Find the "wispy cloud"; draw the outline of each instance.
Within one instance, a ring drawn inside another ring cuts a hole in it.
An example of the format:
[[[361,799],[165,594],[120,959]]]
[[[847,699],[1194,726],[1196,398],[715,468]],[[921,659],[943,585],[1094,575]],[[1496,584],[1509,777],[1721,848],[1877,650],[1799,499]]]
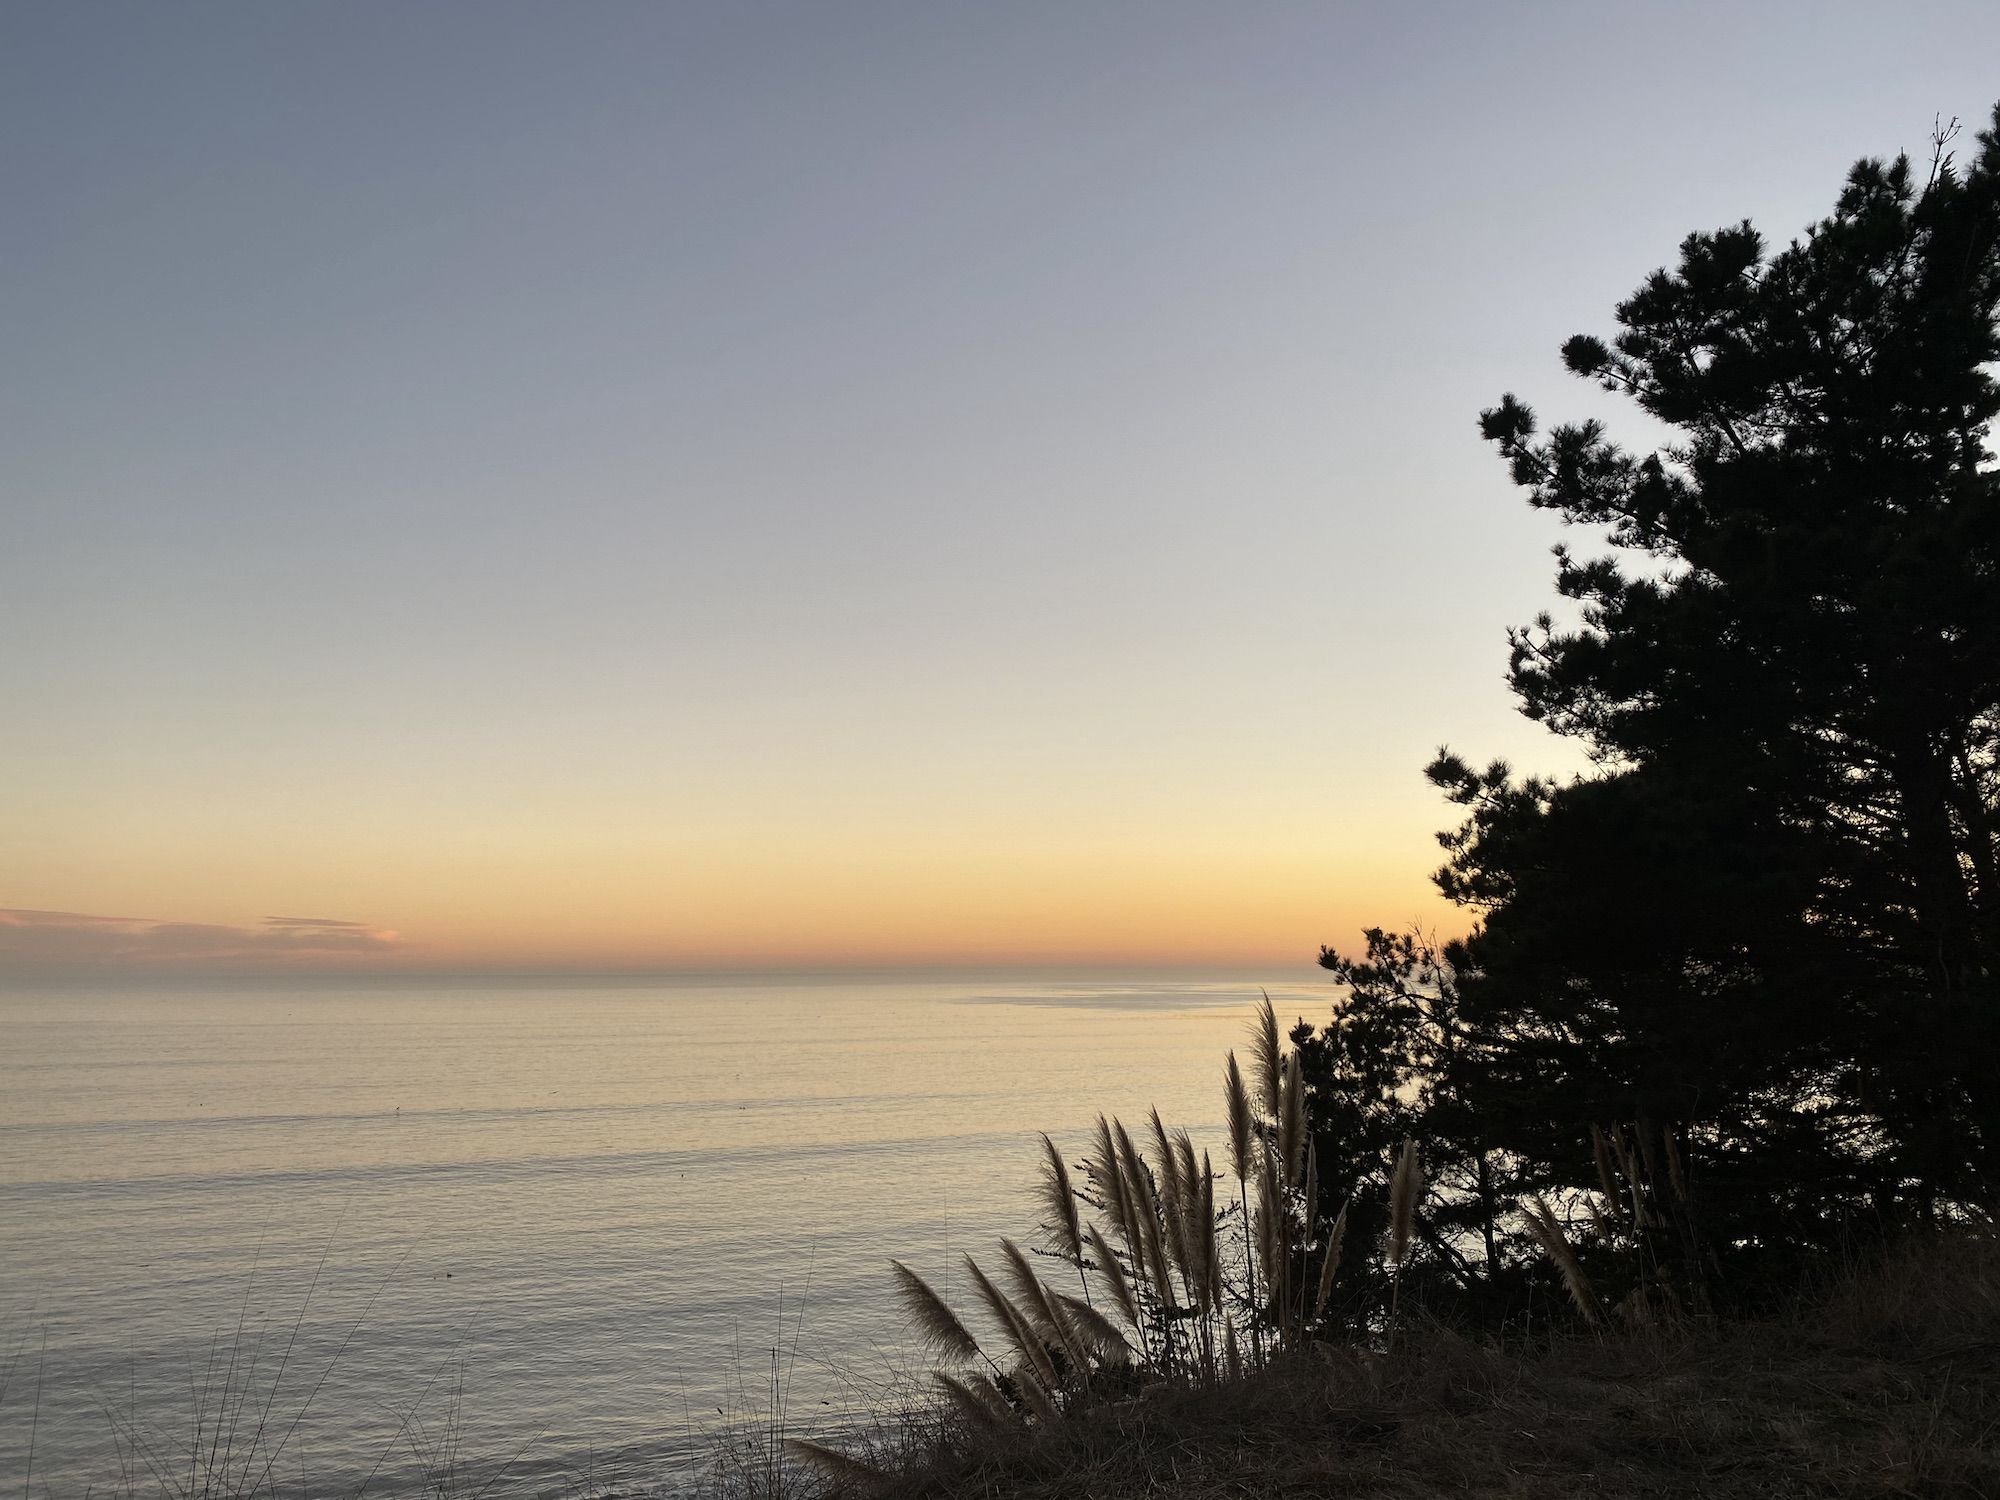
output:
[[[142,970],[148,968],[299,966],[318,960],[339,960],[394,951],[398,944],[397,933],[354,921],[312,917],[269,917],[251,927],[0,907],[0,972],[50,973]]]

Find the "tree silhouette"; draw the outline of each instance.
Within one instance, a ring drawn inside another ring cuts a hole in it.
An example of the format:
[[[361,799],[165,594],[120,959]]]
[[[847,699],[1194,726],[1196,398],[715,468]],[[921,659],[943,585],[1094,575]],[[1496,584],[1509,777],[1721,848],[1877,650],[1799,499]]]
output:
[[[1480,421],[1532,505],[1607,534],[1611,552],[1587,560],[1558,548],[1556,584],[1575,617],[1511,631],[1510,679],[1525,714],[1586,745],[1597,772],[1563,786],[1440,754],[1428,774],[1465,813],[1437,879],[1445,894],[1480,913],[1474,933],[1445,954],[1463,1043],[1426,1082],[1464,1145],[1469,1124],[1513,1189],[1589,1181],[1589,1126],[1642,1119],[1675,1126],[1690,1146],[1719,1262],[1775,1267],[1770,1251],[1827,1245],[1865,1223],[1902,1223],[1991,1198],[2000,1136],[2000,489],[1987,434],[2000,404],[2000,108],[1961,169],[1941,128],[1928,173],[1902,158],[1856,164],[1830,215],[1774,254],[1749,223],[1685,239],[1676,268],[1654,272],[1617,310],[1617,337],[1575,336],[1562,347],[1568,369],[1632,400],[1673,438],[1643,457],[1618,446],[1595,421],[1540,431],[1533,413],[1509,394]],[[1340,1026],[1387,1025],[1379,986],[1362,986]]]

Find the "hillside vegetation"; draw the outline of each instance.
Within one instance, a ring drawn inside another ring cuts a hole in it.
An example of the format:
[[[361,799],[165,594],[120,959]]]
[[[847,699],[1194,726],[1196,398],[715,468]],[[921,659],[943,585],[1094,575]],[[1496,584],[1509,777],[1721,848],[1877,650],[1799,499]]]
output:
[[[1405,1345],[1388,1355],[1325,1348],[1284,1361],[1239,1382],[1205,1390],[1160,1384],[1044,1427],[1003,1430],[964,1421],[947,1407],[913,1414],[857,1452],[855,1468],[820,1472],[816,1487],[828,1495],[936,1496],[943,1500],[1324,1495],[1406,1497],[1816,1497],[2000,1495],[2000,1248],[1991,1236],[1967,1233],[1916,1243],[1767,1319],[1601,1336],[1562,1334],[1476,1342],[1419,1316]]]

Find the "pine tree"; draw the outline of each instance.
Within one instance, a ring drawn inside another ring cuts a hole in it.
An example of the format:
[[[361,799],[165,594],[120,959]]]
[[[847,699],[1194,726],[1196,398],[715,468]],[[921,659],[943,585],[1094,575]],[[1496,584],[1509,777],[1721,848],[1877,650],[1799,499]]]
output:
[[[1927,174],[1905,158],[1856,164],[1830,215],[1774,254],[1749,223],[1685,239],[1676,268],[1657,271],[1617,309],[1616,338],[1572,337],[1561,351],[1569,370],[1629,399],[1674,436],[1657,451],[1635,456],[1592,421],[1540,432],[1533,412],[1509,395],[1480,419],[1531,505],[1608,534],[1611,552],[1588,560],[1558,548],[1556,583],[1575,616],[1511,632],[1510,678],[1524,712],[1588,747],[1596,773],[1561,786],[1441,754],[1428,772],[1467,817],[1448,835],[1440,888],[1481,920],[1448,955],[1465,1044],[1430,1085],[1524,1183],[1589,1181],[1588,1126],[1642,1118],[1679,1128],[1695,1154],[1718,1256],[1742,1262],[1837,1240],[1860,1226],[1938,1215],[1991,1197],[2000,1161],[2000,484],[1988,438],[2000,401],[2000,109],[1962,169],[1941,129]]]

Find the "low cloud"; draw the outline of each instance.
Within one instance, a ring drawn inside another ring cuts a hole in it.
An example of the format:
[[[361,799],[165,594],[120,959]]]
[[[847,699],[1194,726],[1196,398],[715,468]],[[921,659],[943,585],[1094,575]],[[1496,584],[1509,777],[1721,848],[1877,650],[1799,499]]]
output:
[[[397,933],[348,920],[310,917],[268,917],[255,926],[231,926],[0,907],[0,971],[47,974],[192,968],[308,967],[316,960],[339,961],[394,951],[398,944]]]

